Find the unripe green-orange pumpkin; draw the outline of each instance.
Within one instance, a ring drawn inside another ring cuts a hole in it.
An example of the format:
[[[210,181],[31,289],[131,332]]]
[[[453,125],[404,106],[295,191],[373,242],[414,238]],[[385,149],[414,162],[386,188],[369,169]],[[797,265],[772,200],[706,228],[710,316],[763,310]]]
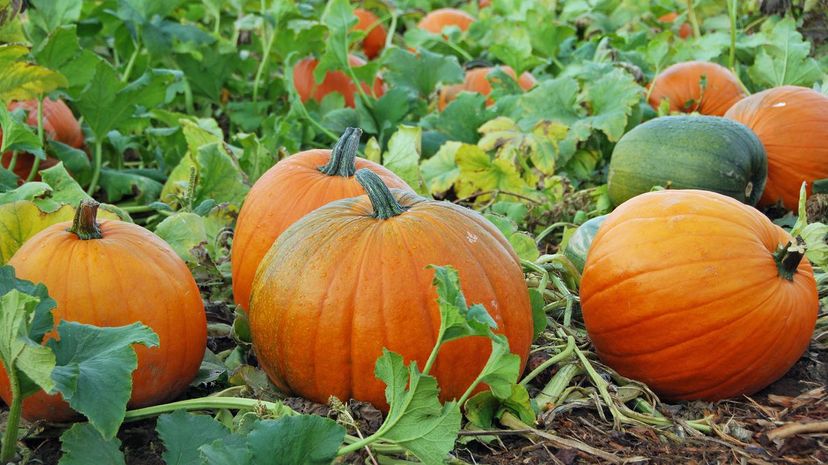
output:
[[[798,250],[784,249],[792,237],[757,210],[728,197],[712,192],[693,190],[666,190],[642,194],[624,203],[608,216],[591,244],[581,284],[581,301],[585,325],[600,358],[621,375],[639,380],[667,399],[696,399],[713,400],[754,393],[781,377],[806,350],[814,329],[818,307],[816,284],[811,266]]]
[[[298,153],[281,161],[267,171],[252,187],[241,209],[235,230],[231,254],[232,282],[235,302],[244,309],[248,308],[251,287],[257,268],[267,252],[282,232],[306,214],[335,200],[361,195],[364,191],[353,176],[357,169],[367,168],[375,172],[390,186],[410,190],[409,186],[392,172],[378,164],[356,156],[362,130],[349,128],[332,150],[314,149]]]
[[[59,223],[45,229],[24,243],[9,262],[19,278],[45,284],[57,305],[53,312],[55,325],[64,320],[100,326],[122,326],[141,321],[158,335],[160,346],[149,348],[135,344],[138,366],[133,373],[133,390],[129,406],[135,408],[161,403],[170,400],[184,391],[197,373],[206,347],[206,317],[198,288],[187,266],[165,242],[146,229],[131,223],[114,220],[103,220],[98,226],[95,222],[97,203],[84,200],[78,210],[74,223]],[[23,400],[23,417],[58,422],[71,420],[76,414],[59,394],[51,396],[41,391]],[[7,404],[10,400],[10,387],[5,371],[0,367],[0,395]]]
[[[482,303],[498,325],[497,332],[507,335],[511,351],[521,357],[521,368],[526,362],[533,332],[531,306],[519,261],[508,242],[495,226],[474,211],[446,202],[431,201],[398,189],[389,190],[371,170],[362,169],[356,175],[369,195],[336,201],[309,214],[283,232],[260,266],[253,287],[250,314],[251,333],[260,365],[278,387],[318,402],[327,403],[329,396],[366,401],[387,410],[383,383],[374,376],[375,362],[385,348],[401,354],[407,362],[415,360],[423,367],[439,334],[440,316],[436,291],[432,285],[433,273],[427,265],[451,265],[458,271],[463,292],[469,304]],[[470,337],[447,342],[430,371],[439,381],[441,400],[459,398],[482,370],[491,352],[491,344],[485,337]]]

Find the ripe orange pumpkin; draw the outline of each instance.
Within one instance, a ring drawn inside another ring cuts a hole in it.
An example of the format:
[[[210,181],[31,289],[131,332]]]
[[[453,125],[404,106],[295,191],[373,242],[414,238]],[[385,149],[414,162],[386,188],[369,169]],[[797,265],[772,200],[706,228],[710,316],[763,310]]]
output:
[[[828,178],[828,96],[808,88],[793,86],[782,86],[757,93],[738,102],[726,113],[725,117],[738,121],[754,131],[764,146],[768,156],[768,181],[758,205],[765,206],[781,201],[787,209],[797,209],[800,188],[803,181],[807,181],[809,195],[814,180]]]
[[[436,34],[441,34],[444,28],[450,26],[456,26],[462,31],[467,31],[472,23],[475,21],[475,18],[469,14],[461,10],[450,8],[435,9],[421,19],[417,26],[420,29]]]
[[[690,24],[683,22],[679,27],[678,34],[681,39],[686,39],[692,35],[692,28]],[[658,22],[666,23],[670,24],[675,22],[679,15],[675,12],[670,12],[658,18]]]
[[[735,103],[745,96],[738,79],[726,68],[718,64],[698,61],[690,61],[676,64],[669,67],[659,74],[651,84],[652,89],[649,98],[649,104],[657,109],[662,99],[667,98],[670,103],[670,111],[677,111],[687,113],[696,111],[704,115],[721,116]],[[707,82],[702,90],[702,80]]]
[[[153,329],[159,338],[160,346],[151,348],[135,345],[139,365],[133,374],[133,390],[129,406],[135,408],[157,404],[174,398],[185,390],[199,369],[206,346],[206,318],[199,290],[187,266],[165,242],[149,231],[135,224],[114,220],[96,222],[97,202],[86,200],[81,202],[73,223],[61,223],[50,226],[27,241],[9,261],[20,278],[44,283],[57,306],[53,311],[56,326],[62,319],[100,326],[123,326],[139,321]],[[23,401],[23,416],[30,420],[41,419],[58,422],[71,420],[76,414],[59,395],[50,396],[41,391]],[[10,388],[5,372],[0,369],[0,395],[8,403],[10,399]]]
[[[372,59],[379,55],[385,45],[387,34],[385,29],[377,16],[372,12],[368,10],[357,8],[354,12],[358,19],[358,23],[354,26],[353,30],[367,31],[362,43],[362,47],[363,51],[368,58]]]
[[[58,141],[75,148],[82,148],[84,144],[83,134],[79,123],[63,100],[53,100],[47,97],[43,102],[43,125],[44,131],[49,138]],[[33,127],[37,127],[37,100],[11,102],[7,108],[12,111],[21,107],[28,112],[27,124]],[[13,172],[24,180],[29,173],[34,161],[34,156],[27,153],[19,153]],[[40,169],[46,169],[58,163],[56,159],[50,157],[41,161]],[[12,157],[12,152],[2,153],[2,167],[8,167]],[[0,140],[2,140],[2,131],[0,131]]]
[[[482,67],[468,70],[463,83],[447,86],[442,89],[439,94],[438,107],[441,112],[460,92],[466,91],[479,93],[488,96],[492,91],[492,87],[488,77],[490,73],[497,68],[491,67]],[[503,71],[517,81],[519,86],[524,90],[529,90],[535,85],[537,81],[529,72],[523,72],[518,80],[513,69],[508,66],[499,66]],[[491,99],[487,99],[487,105],[491,105],[495,102]]]
[[[361,169],[355,176],[369,194],[333,202],[305,216],[283,233],[260,266],[253,287],[250,316],[251,333],[259,362],[276,386],[318,402],[326,402],[331,394],[343,399],[356,398],[387,410],[383,383],[374,376],[374,364],[384,348],[401,354],[407,362],[415,359],[421,368],[425,364],[439,331],[440,319],[436,290],[432,287],[433,271],[426,268],[429,264],[450,265],[457,269],[468,303],[482,303],[508,338],[511,350],[521,358],[521,366],[525,365],[533,332],[530,303],[519,260],[501,232],[478,213],[451,203],[427,200],[409,192],[388,188],[371,170]],[[492,349],[487,338],[476,337],[451,341],[443,347],[430,373],[438,378],[441,400],[460,397],[483,367]]]
[[[788,252],[782,257],[776,256],[778,248],[790,243],[791,236],[755,209],[721,194],[696,190],[665,190],[643,194],[628,200],[607,217],[590,247],[581,283],[581,301],[585,325],[600,358],[621,375],[639,380],[667,399],[694,399],[715,400],[756,392],[779,378],[794,364],[808,346],[815,325],[818,308],[817,290],[812,267],[800,252]]]
[[[282,160],[263,174],[250,191],[241,209],[237,222],[231,252],[232,281],[235,302],[244,309],[248,308],[252,283],[259,264],[278,237],[292,224],[310,212],[333,201],[362,194],[363,190],[354,177],[356,169],[367,168],[375,172],[392,187],[410,190],[409,186],[393,173],[382,166],[366,159],[356,157],[362,130],[349,127],[332,150],[315,149],[301,152]]]
[[[346,106],[353,108],[355,104],[355,94],[359,92],[353,81],[342,71],[328,71],[322,83],[317,84],[313,75],[315,69],[319,62],[311,56],[300,61],[294,66],[293,75],[294,85],[303,103],[310,100],[320,101],[331,92],[337,92],[344,96]],[[383,81],[378,77],[374,79],[373,89],[364,83],[361,84],[363,89],[367,94],[379,97],[383,95]],[[349,55],[350,66],[357,67],[367,64],[364,60],[354,55]]]

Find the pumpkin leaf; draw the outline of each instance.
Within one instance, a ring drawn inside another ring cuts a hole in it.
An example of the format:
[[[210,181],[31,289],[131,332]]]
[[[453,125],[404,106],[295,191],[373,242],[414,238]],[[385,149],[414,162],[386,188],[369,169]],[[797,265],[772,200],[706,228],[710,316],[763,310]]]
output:
[[[50,297],[46,288],[43,284],[35,284],[29,281],[17,278],[15,274],[14,268],[9,265],[0,266],[0,296],[4,295],[12,290],[17,290],[23,293],[37,298],[39,302],[35,308],[28,335],[31,340],[40,342],[46,333],[52,330],[53,324],[53,320],[51,310],[57,306],[56,302]]]
[[[231,432],[223,425],[210,416],[191,414],[181,409],[172,413],[159,416],[157,423],[156,430],[164,445],[165,450],[163,457],[167,465],[201,465],[203,462],[199,447],[219,441],[229,436]]]
[[[466,416],[473,425],[483,429],[491,429],[496,427],[495,420],[501,418],[505,412],[511,412],[525,423],[530,425],[535,423],[535,415],[528,392],[523,385],[513,384],[508,396],[504,398],[497,398],[492,391],[484,391],[470,398],[464,406]]]
[[[86,185],[91,178],[92,173],[92,169],[88,155],[82,150],[67,145],[55,140],[49,140],[47,143],[50,153],[62,162],[67,171],[71,172],[73,177],[79,185]]]
[[[424,126],[432,128],[439,132],[448,136],[450,140],[475,144],[480,137],[477,130],[494,115],[493,110],[486,108],[486,97],[480,94],[467,92],[461,92],[456,99],[450,102],[442,112],[430,115],[423,120]]]
[[[141,344],[147,347],[156,347],[159,343],[157,335],[148,327],[140,323],[118,327],[97,327],[74,322],[61,321],[57,329],[60,339],[51,339],[46,343],[56,358],[56,365],[50,376],[54,383],[54,393],[60,393],[73,409],[85,415],[106,440],[113,438],[117,432],[126,412],[126,406],[132,391],[132,373],[137,366],[137,358],[131,344]]]
[[[504,335],[500,334],[493,334],[489,336],[492,342],[492,350],[489,359],[478,377],[476,381],[486,383],[496,398],[501,399],[505,399],[509,397],[520,373],[520,357],[510,352],[508,341]]]
[[[68,82],[62,74],[44,67],[18,60],[28,53],[28,49],[19,45],[0,45],[0,100],[7,102],[13,100],[31,100],[42,96],[59,88],[67,86]]]
[[[753,65],[748,70],[748,74],[755,83],[761,87],[775,87],[785,85],[791,85],[810,86],[824,76],[817,61],[809,57],[811,44],[804,39],[797,29],[795,20],[790,16],[771,26],[763,27],[762,31],[768,38],[767,43],[761,47],[757,54]]]
[[[105,438],[90,423],[77,423],[61,435],[60,440],[62,445],[61,449],[63,454],[57,465],[125,465],[124,455],[120,450],[121,442],[117,437]]]
[[[251,465],[289,465],[296,464],[319,465],[329,465],[336,457],[338,450],[344,439],[345,429],[332,420],[313,415],[285,416],[275,420],[265,420],[257,422],[247,436],[248,446],[252,453]]]
[[[231,435],[222,440],[217,440],[211,443],[201,446],[200,449],[205,465],[250,465],[252,462],[252,452],[248,449],[246,438],[239,435]]]
[[[40,140],[30,126],[20,119],[15,117],[7,110],[5,104],[0,104],[0,128],[2,128],[2,144],[0,144],[0,153],[8,151],[17,151],[30,153],[41,159],[45,159],[45,154]]]
[[[460,171],[455,161],[456,153],[462,144],[454,141],[450,141],[443,144],[435,155],[421,163],[420,168],[427,189],[430,194],[436,194],[448,191],[460,177]]]
[[[42,181],[51,188],[52,192],[48,200],[35,200],[35,202],[43,211],[48,212],[57,210],[63,204],[77,205],[83,200],[91,198],[80,186],[65,169],[63,163],[59,163],[54,166],[45,170],[40,171]]]
[[[440,333],[442,337],[438,339],[438,345],[456,339],[468,336],[487,336],[491,330],[497,328],[496,323],[482,305],[476,304],[469,307],[460,286],[458,272],[451,266],[433,266],[429,267],[435,271],[433,283],[437,291],[438,297],[437,301],[440,309],[441,323]]]
[[[388,150],[383,157],[383,165],[395,173],[401,178],[418,193],[425,193],[426,189],[419,168],[419,164],[421,149],[422,129],[417,126],[412,126],[400,125],[398,129],[391,137],[388,143]]]
[[[638,85],[630,74],[619,69],[615,69],[597,81],[586,85],[584,93],[584,100],[590,107],[592,116],[586,120],[594,128],[603,131],[611,142],[618,141],[623,134],[629,117],[640,101],[644,90]]]
[[[32,7],[27,14],[30,22],[47,33],[62,25],[77,21],[80,17],[81,9],[83,4],[83,0],[30,0]]]
[[[392,87],[406,89],[413,97],[426,98],[436,89],[438,84],[449,84],[462,82],[464,78],[463,70],[456,57],[443,55],[423,49],[418,50],[416,54],[400,48],[393,47],[383,53],[383,64],[387,69],[382,78]]]
[[[55,356],[50,349],[41,345],[39,341],[30,338],[31,327],[37,315],[36,310],[40,301],[39,297],[29,295],[17,289],[13,288],[0,297],[0,354],[3,364],[8,372],[13,370],[19,378],[24,377],[43,389],[51,390],[54,385],[51,374],[55,364]],[[35,387],[24,382],[23,396],[29,395],[37,391]]]
[[[143,204],[150,203],[159,198],[163,185],[154,179],[143,175],[139,170],[117,170],[106,168],[102,168],[100,176],[100,185],[106,193],[106,201],[112,203],[117,202],[126,197],[133,197],[136,202]]]
[[[67,80],[67,89],[71,96],[77,95],[95,74],[98,59],[92,51],[81,47],[77,36],[76,25],[59,26],[50,32],[47,38],[36,47],[33,51],[38,63],[49,68],[60,72]]]
[[[212,199],[219,203],[226,202],[238,210],[249,189],[244,175],[235,159],[232,151],[229,146],[223,143],[213,143],[199,147],[196,157],[198,168],[198,183],[195,190],[195,197],[192,202],[196,205],[208,199]]]

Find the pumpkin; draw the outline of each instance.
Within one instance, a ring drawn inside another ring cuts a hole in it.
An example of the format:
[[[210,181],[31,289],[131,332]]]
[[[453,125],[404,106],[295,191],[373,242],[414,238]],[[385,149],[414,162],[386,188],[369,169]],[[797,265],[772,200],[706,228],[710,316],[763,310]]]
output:
[[[790,247],[791,236],[755,209],[720,194],[696,190],[666,191],[646,193],[628,201],[611,213],[596,235],[589,252],[581,284],[581,305],[587,330],[600,358],[621,375],[642,381],[664,398],[675,400],[714,400],[754,393],[781,377],[808,347],[817,316],[818,301],[816,284],[811,266],[797,247]]]
[[[697,112],[704,115],[721,116],[734,104],[745,96],[745,94],[739,81],[728,69],[718,64],[698,61],[692,61],[672,65],[659,74],[652,83],[648,102],[657,109],[662,99],[668,99],[671,112]]]
[[[313,100],[320,102],[328,93],[337,92],[344,96],[345,106],[353,108],[355,105],[355,94],[359,92],[353,81],[343,71],[328,71],[320,84],[315,81],[314,72],[319,61],[311,56],[296,63],[293,70],[293,79],[295,88],[302,102]],[[369,88],[367,84],[361,83],[363,90],[368,94],[377,97],[381,96],[384,90],[382,80],[378,76],[374,81],[373,88]],[[349,62],[352,67],[358,67],[366,64],[364,60],[354,55],[349,55]]]
[[[377,16],[372,12],[358,7],[354,12],[359,22],[354,26],[353,30],[366,31],[366,34],[362,41],[362,49],[368,59],[372,59],[379,55],[385,45],[387,34],[385,29]]]
[[[52,139],[75,148],[83,148],[84,140],[80,125],[69,108],[62,99],[54,100],[48,97],[43,100],[43,126],[45,134]],[[28,114],[27,119],[27,124],[33,127],[37,127],[37,100],[13,102],[8,105],[8,110],[13,111],[19,108],[25,109]],[[34,156],[27,153],[19,153],[13,172],[19,177],[25,179],[31,170],[34,162]],[[56,159],[50,157],[40,162],[40,169],[46,169],[58,163]],[[11,161],[12,152],[2,153],[2,167],[8,167]],[[2,140],[2,131],[0,131],[0,140]]]
[[[678,34],[681,39],[686,39],[692,35],[692,29],[691,25],[685,22],[682,22],[679,27]],[[658,20],[659,22],[664,23],[671,24],[675,22],[679,15],[675,12],[670,12],[659,17]]]
[[[475,92],[487,96],[492,92],[492,86],[488,77],[496,68],[492,67],[481,67],[466,71],[464,83],[447,86],[442,89],[439,94],[438,108],[442,111],[450,101],[454,100],[459,93],[464,91],[471,92]],[[518,85],[524,90],[530,90],[537,82],[533,76],[527,72],[522,73],[518,80],[513,69],[508,66],[500,66],[500,69],[517,81]],[[495,102],[491,99],[487,99],[487,107]]]
[[[341,399],[356,398],[387,410],[383,384],[374,374],[375,363],[384,348],[401,354],[407,362],[415,359],[421,368],[428,359],[440,327],[440,314],[429,264],[450,265],[457,269],[467,302],[483,304],[499,326],[497,331],[508,336],[511,351],[520,356],[522,370],[527,358],[533,330],[530,302],[519,260],[501,232],[478,213],[448,202],[427,200],[409,192],[389,188],[369,169],[360,169],[356,175],[368,195],[333,202],[305,216],[283,233],[259,267],[253,286],[250,315],[251,334],[260,365],[279,388],[325,404],[331,394]],[[438,378],[441,400],[459,398],[482,370],[492,349],[487,338],[475,337],[451,341],[442,348],[430,373]]]
[[[475,21],[475,18],[469,14],[461,10],[450,8],[444,8],[431,11],[427,15],[423,17],[417,25],[418,28],[434,34],[442,34],[443,29],[450,26],[456,26],[462,31],[467,31],[472,23]]]
[[[133,391],[129,404],[130,408],[137,408],[167,401],[182,393],[198,372],[206,346],[206,318],[199,290],[187,266],[165,242],[146,229],[131,223],[114,220],[96,222],[97,202],[84,199],[77,211],[74,221],[52,225],[28,240],[9,261],[20,278],[44,283],[58,306],[53,311],[55,325],[64,320],[100,326],[121,326],[140,321],[158,334],[160,346],[151,348],[135,345],[138,365],[133,374]],[[76,414],[59,395],[51,396],[41,391],[23,401],[23,415],[30,420],[41,419],[58,422],[71,420]],[[10,400],[10,388],[6,375],[3,371],[0,380],[0,394],[7,404]]]
[[[609,167],[608,182],[608,191],[611,201],[617,205],[656,186],[661,186],[673,189],[702,189],[724,194],[751,205],[756,205],[763,192],[767,176],[767,158],[762,144],[753,132],[743,125],[720,117],[679,115],[656,118],[637,126],[623,136],[614,147]]]
[[[828,177],[828,96],[811,89],[793,86],[782,86],[757,93],[738,102],[724,116],[739,122],[753,130],[764,145],[768,160],[768,182],[759,204],[764,207],[781,201],[786,208],[795,210],[798,204],[800,187],[803,181],[808,182],[808,194],[812,192],[813,181]]]
[[[578,226],[569,238],[563,253],[573,264],[577,268],[579,272],[583,272],[583,270],[588,252],[596,234],[600,227],[606,219],[607,215],[601,215],[590,219]]]
[[[332,201],[360,195],[364,192],[353,176],[357,169],[367,168],[375,172],[392,187],[411,190],[405,182],[383,166],[356,156],[362,130],[349,127],[332,150],[315,149],[301,152],[282,160],[267,171],[252,187],[241,209],[236,225],[231,252],[232,283],[235,303],[247,310],[250,297],[250,292],[257,267],[278,237],[292,224],[310,212]]]

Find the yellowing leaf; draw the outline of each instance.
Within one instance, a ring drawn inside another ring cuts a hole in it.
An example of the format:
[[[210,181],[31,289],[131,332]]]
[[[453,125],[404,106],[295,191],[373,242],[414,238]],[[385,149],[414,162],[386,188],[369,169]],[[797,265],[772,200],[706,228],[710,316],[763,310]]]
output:
[[[4,46],[6,50],[0,51],[0,100],[8,101],[13,100],[30,100],[46,94],[58,88],[67,86],[68,82],[62,74],[34,64],[15,60],[26,54],[29,50],[19,46]],[[24,53],[21,55],[21,48]]]

